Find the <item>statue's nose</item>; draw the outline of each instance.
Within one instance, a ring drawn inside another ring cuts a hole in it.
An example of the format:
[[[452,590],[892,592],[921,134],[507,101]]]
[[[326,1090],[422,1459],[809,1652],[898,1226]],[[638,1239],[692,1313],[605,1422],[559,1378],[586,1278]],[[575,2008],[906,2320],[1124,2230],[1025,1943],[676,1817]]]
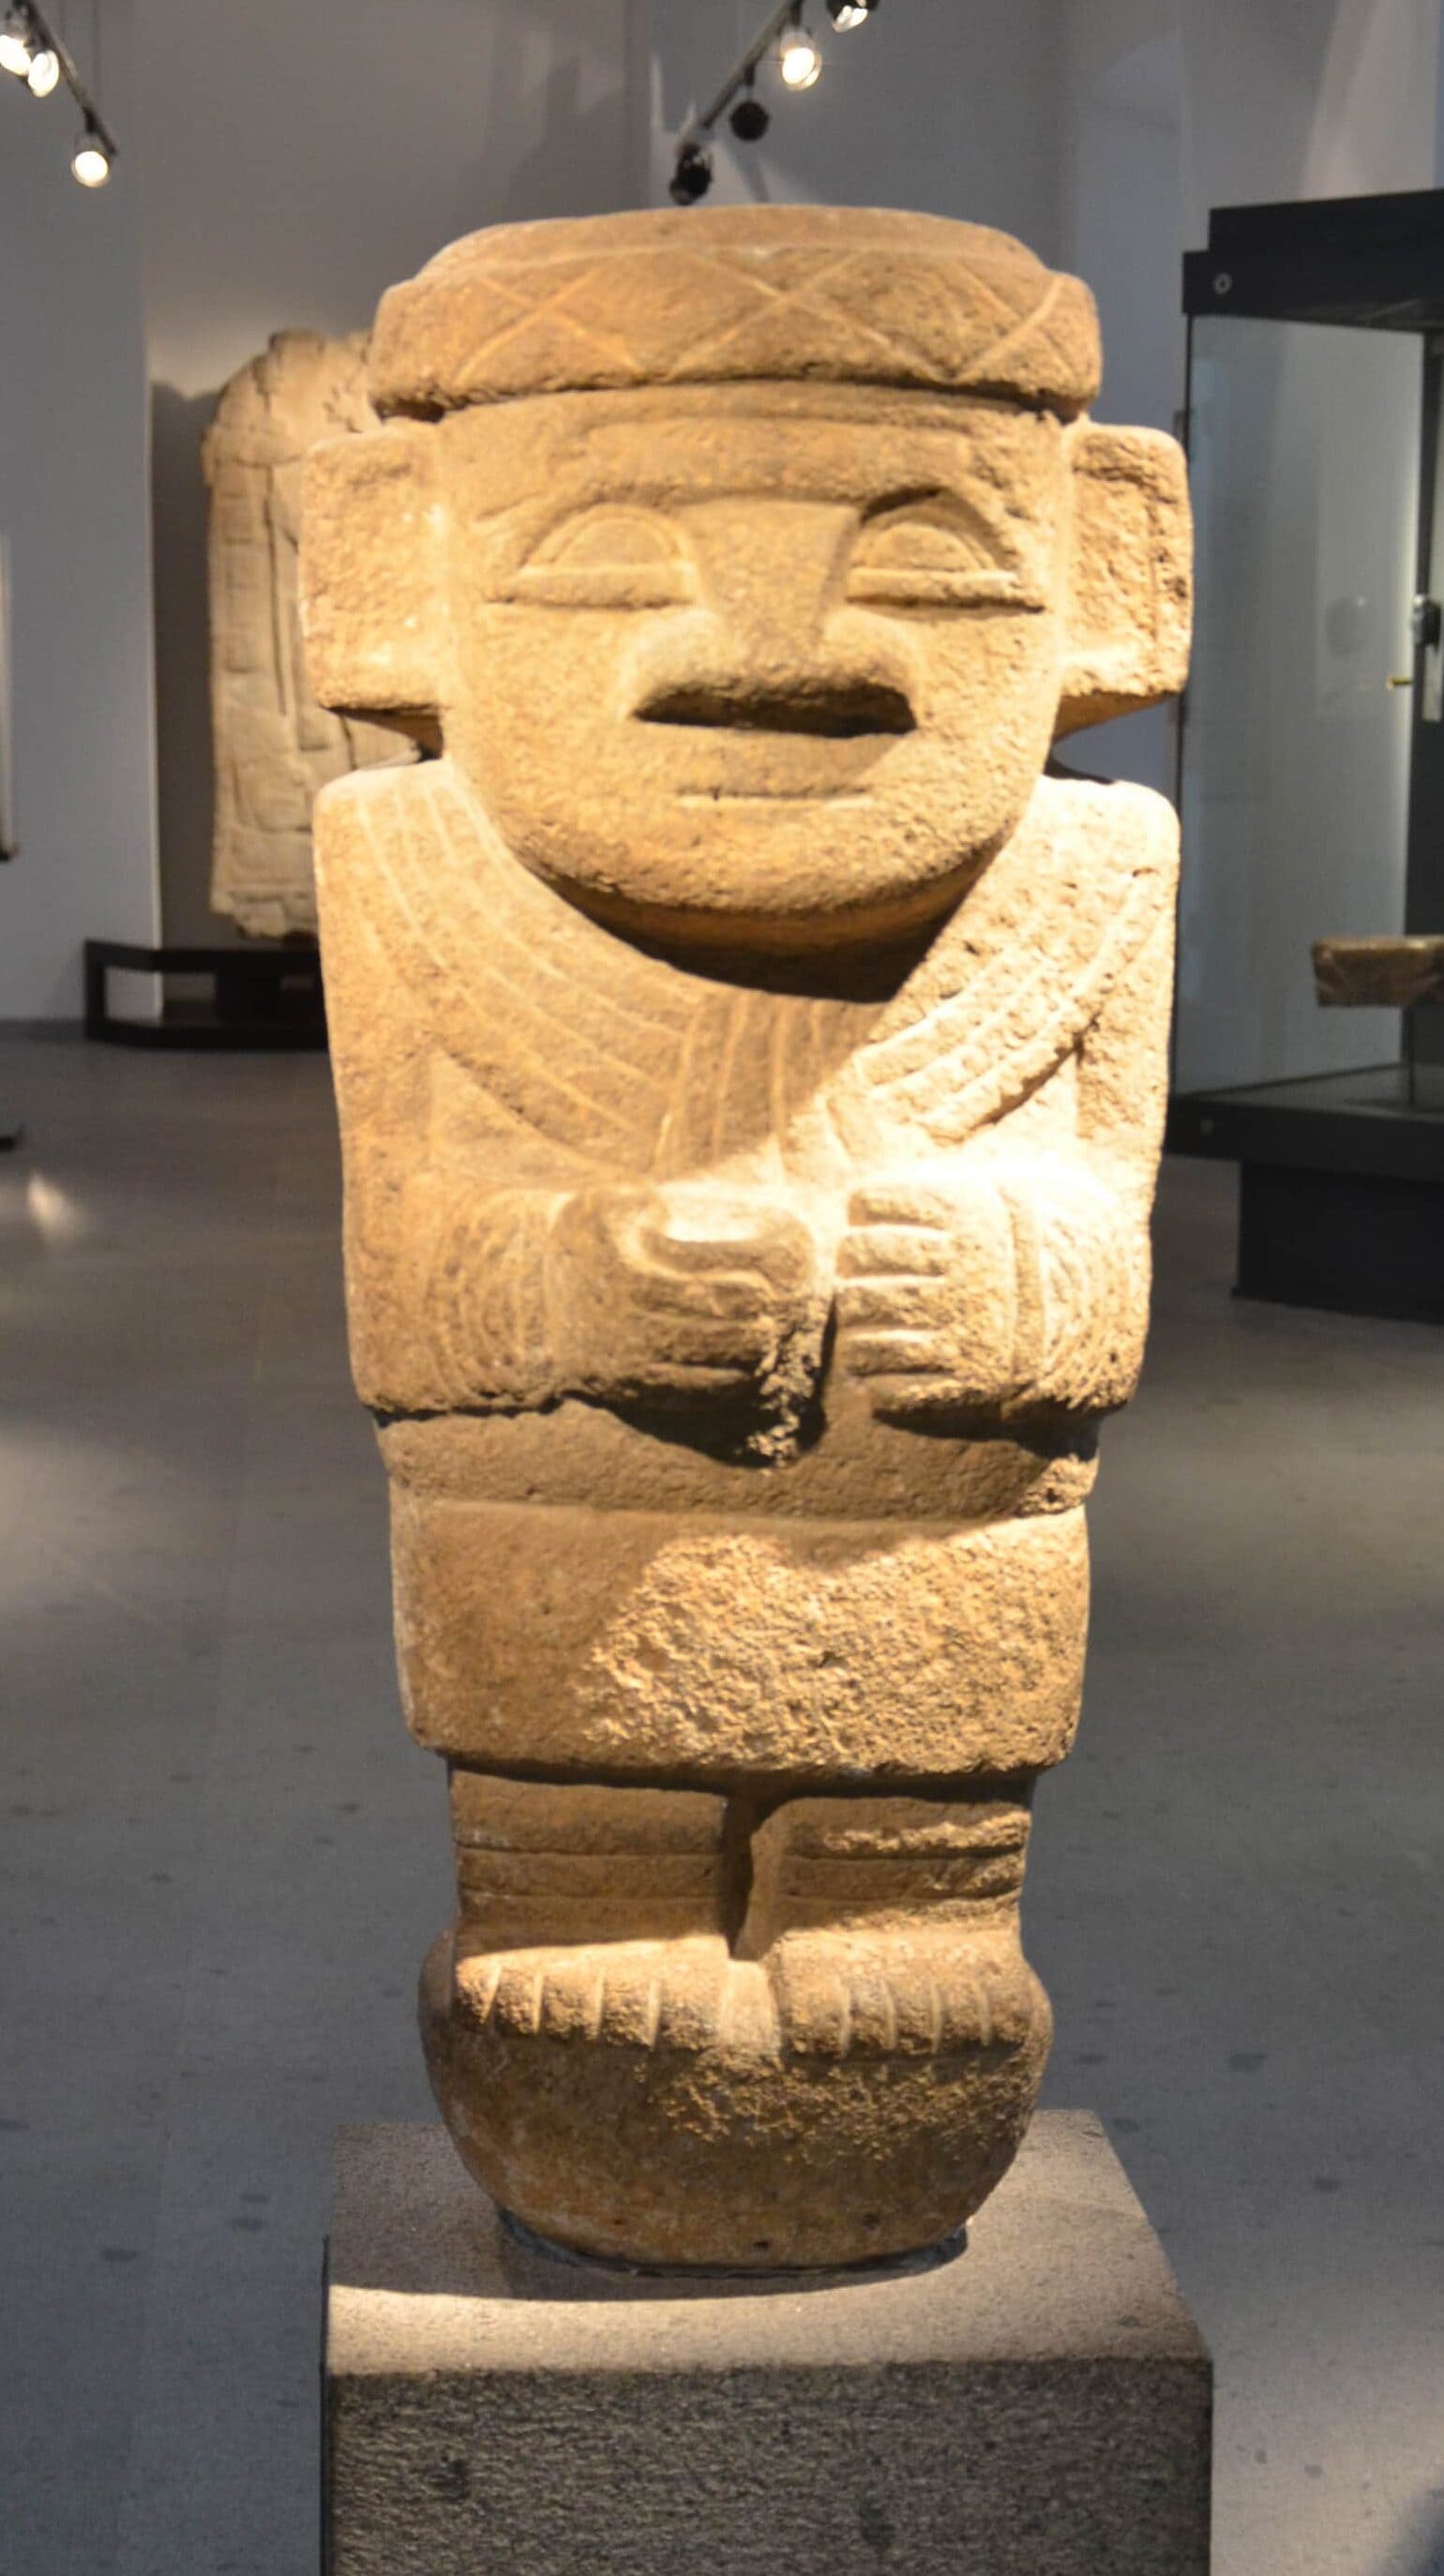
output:
[[[813,502],[764,501],[753,498],[744,504],[727,500],[693,506],[686,514],[686,530],[697,566],[703,600],[741,648],[763,654],[790,651],[809,656],[817,649],[825,619],[839,592],[855,527],[854,513],[839,506]]]
[[[633,672],[632,713],[649,723],[805,734],[841,740],[908,733],[916,723],[903,672],[860,650],[850,620],[837,618],[855,521],[852,511],[828,504],[748,502],[707,504],[688,513],[688,532],[698,569],[701,603],[696,610],[658,623]]]

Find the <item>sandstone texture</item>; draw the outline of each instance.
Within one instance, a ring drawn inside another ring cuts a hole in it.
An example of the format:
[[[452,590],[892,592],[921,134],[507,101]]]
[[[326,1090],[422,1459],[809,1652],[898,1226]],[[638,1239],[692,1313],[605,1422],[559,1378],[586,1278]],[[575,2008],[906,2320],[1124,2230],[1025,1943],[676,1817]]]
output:
[[[321,707],[308,685],[299,627],[297,558],[304,456],[315,442],[379,426],[367,393],[365,335],[335,340],[302,330],[280,333],[224,386],[201,452],[210,495],[209,575],[215,800],[211,897],[213,908],[255,935],[315,934],[316,912],[311,847],[311,807],[318,788],[360,766],[405,755],[396,734]]]
[[[1033,1783],[1072,1741],[1087,1628],[1085,1506],[1102,1418],[1133,1390],[1147,1321],[1148,1225],[1163,1113],[1177,829],[1161,799],[1057,770],[1054,739],[1179,687],[1187,654],[1189,534],[1181,456],[1168,438],[1091,424],[1097,336],[1087,291],[983,229],[903,214],[755,207],[526,225],[461,242],[382,303],[371,361],[380,428],[315,450],[307,469],[302,592],[313,686],[330,707],[410,736],[420,764],[340,779],[318,801],[316,869],[346,1173],[346,1263],[353,1364],[391,1475],[398,1654],[409,1723],[450,1765],[459,1911],[423,1972],[422,2021],[438,2102],[463,2158],[498,2201],[543,2235],[585,2252],[666,2265],[828,2266],[921,2247],[955,2230],[1000,2179],[1025,2132],[1048,2047],[1049,2009],[1018,1940]]]

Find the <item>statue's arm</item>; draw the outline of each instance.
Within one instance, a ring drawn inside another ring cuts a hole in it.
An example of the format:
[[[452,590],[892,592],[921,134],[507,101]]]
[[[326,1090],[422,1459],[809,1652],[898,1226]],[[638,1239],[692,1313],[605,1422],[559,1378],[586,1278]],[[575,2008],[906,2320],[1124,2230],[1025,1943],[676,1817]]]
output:
[[[474,1176],[449,1171],[415,1176],[406,1192],[401,1266],[396,1282],[403,1329],[391,1337],[395,1358],[389,1384],[370,1395],[383,1411],[532,1410],[554,1400],[560,1391],[549,1335],[545,1286],[548,1247],[563,1194],[537,1187],[487,1187]]]
[[[821,1259],[804,1223],[767,1192],[589,1173],[576,1152],[556,1149],[458,1060],[431,1021],[439,966],[419,942],[387,857],[389,833],[435,827],[419,783],[403,789],[371,772],[333,784],[317,802],[316,861],[326,949],[328,1014],[345,1158],[347,1297],[354,1376],[362,1399],[381,1414],[540,1410],[570,1395],[637,1414],[676,1405],[725,1418],[725,1435],[752,1449],[785,1447],[819,1376],[829,1297]]]
[[[1078,1060],[1078,1139],[1033,1188],[1030,1211],[1039,1246],[1037,1387],[1042,1401],[1092,1413],[1113,1410],[1132,1397],[1141,1370],[1148,1323],[1152,1272],[1150,1225],[1167,1104],[1167,1042],[1172,1000],[1173,927],[1171,917],[1160,922],[1084,1036]]]
[[[856,1192],[839,1256],[839,1364],[871,1382],[876,1410],[894,1419],[1103,1413],[1128,1401],[1141,1368],[1150,1286],[1149,1220],[1164,1116],[1171,948],[1167,925],[1160,923],[1083,1037],[1075,1066],[1075,1114],[1068,1133],[1027,1124],[1025,1113],[1003,1121],[943,1165],[878,1181]]]
[[[356,1362],[366,1398],[380,1411],[537,1410],[571,1394],[632,1411],[657,1403],[748,1405],[781,1421],[805,1405],[820,1362],[825,1313],[814,1246],[800,1222],[772,1202],[625,1184],[569,1190],[484,1185],[453,1169],[401,1179],[386,1232],[404,1245],[400,1264],[376,1281],[378,1333],[359,1327]],[[370,1309],[359,1248],[353,1256],[352,1313],[364,1317]]]

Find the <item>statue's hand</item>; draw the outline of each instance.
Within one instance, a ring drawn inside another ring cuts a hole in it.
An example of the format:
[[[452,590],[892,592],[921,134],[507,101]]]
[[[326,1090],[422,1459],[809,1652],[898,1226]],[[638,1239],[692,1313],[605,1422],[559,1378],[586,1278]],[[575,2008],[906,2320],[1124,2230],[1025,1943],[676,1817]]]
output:
[[[1013,1390],[1016,1325],[1015,1257],[1010,1214],[998,1191],[982,1176],[951,1173],[942,1181],[908,1178],[865,1187],[854,1194],[838,1256],[838,1365],[845,1373],[868,1380],[875,1412],[902,1421],[998,1409]]]
[[[783,1208],[758,1196],[679,1187],[668,1191],[630,1188],[581,1192],[565,1203],[552,1230],[547,1284],[553,1346],[565,1383],[588,1394],[765,1395],[773,1383],[796,1386],[800,1344],[812,1345],[811,1374],[820,1363],[823,1316],[816,1251],[807,1227]]]

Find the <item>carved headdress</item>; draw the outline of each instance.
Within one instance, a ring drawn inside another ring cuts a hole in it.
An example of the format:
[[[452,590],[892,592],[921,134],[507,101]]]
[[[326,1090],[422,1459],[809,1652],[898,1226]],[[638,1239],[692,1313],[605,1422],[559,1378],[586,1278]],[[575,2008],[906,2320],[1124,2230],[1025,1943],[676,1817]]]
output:
[[[1050,271],[1012,237],[978,225],[887,210],[767,206],[555,220],[483,230],[451,246],[382,300],[372,344],[372,397],[379,411],[431,414],[530,394],[785,378],[999,395],[1074,418],[1097,394],[1100,349],[1093,297],[1079,280]]]

